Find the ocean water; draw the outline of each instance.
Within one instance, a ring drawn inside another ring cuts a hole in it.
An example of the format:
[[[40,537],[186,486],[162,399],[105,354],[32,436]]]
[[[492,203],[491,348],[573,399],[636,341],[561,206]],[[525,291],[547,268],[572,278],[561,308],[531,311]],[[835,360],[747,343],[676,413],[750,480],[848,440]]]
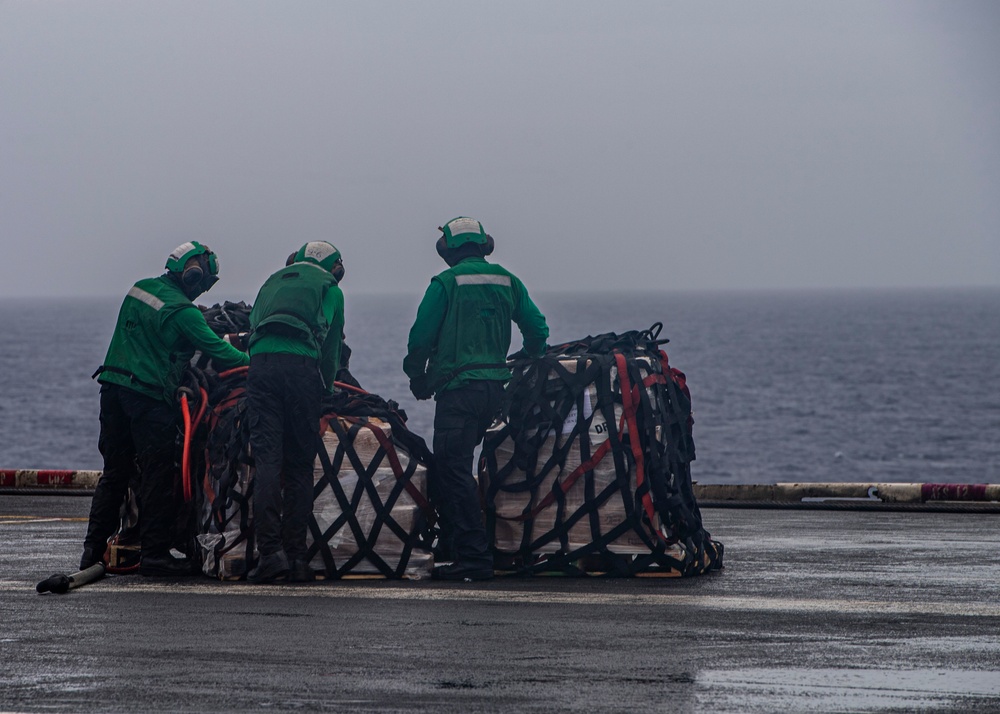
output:
[[[533,297],[548,318],[554,343],[605,332],[644,328],[663,321],[670,363],[686,373],[693,398],[698,459],[691,467],[694,479],[703,483],[770,483],[782,481],[893,481],[975,483],[1000,481],[1000,289],[954,291],[828,292],[700,292],[537,294]],[[119,299],[33,300],[0,300],[0,468],[98,469],[98,385],[89,378],[103,358],[115,321]],[[346,284],[347,340],[353,350],[352,370],[367,389],[400,402],[409,415],[411,429],[431,441],[433,405],[411,399],[400,364],[419,296],[354,296]]]

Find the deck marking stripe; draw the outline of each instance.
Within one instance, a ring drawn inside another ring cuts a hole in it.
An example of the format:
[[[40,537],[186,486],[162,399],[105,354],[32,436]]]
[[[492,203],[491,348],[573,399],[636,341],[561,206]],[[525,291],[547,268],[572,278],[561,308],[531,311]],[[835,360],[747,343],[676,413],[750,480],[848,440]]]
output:
[[[864,601],[837,599],[800,599],[760,597],[708,596],[700,597],[670,594],[609,594],[468,589],[409,587],[388,588],[345,584],[319,584],[315,586],[281,585],[254,586],[243,583],[221,584],[216,582],[200,584],[171,582],[158,583],[137,579],[128,585],[108,587],[109,583],[99,583],[88,587],[87,592],[107,594],[155,594],[242,596],[353,598],[381,600],[437,602],[468,601],[595,606],[630,606],[695,607],[717,610],[733,610],[794,613],[833,612],[879,616],[887,614],[921,614],[963,617],[1000,617],[1000,604],[968,603],[960,605],[940,602]],[[33,582],[0,579],[0,592],[11,592],[35,587]]]
[[[87,522],[89,519],[85,517],[45,517],[31,516],[9,515],[0,515],[0,525],[11,525],[40,523],[59,522]]]

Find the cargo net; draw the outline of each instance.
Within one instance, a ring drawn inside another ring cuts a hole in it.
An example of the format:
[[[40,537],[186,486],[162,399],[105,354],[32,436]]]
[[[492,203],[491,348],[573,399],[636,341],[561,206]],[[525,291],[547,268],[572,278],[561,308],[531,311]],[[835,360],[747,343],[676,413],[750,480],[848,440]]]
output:
[[[683,373],[670,367],[658,337],[663,325],[658,323],[648,330],[606,334],[550,348],[543,358],[515,361],[502,416],[486,436],[480,464],[480,488],[484,499],[488,536],[493,539],[497,569],[532,574],[554,571],[571,574],[691,576],[722,567],[722,547],[705,531],[692,488],[689,463],[695,459],[690,398]]]
[[[430,546],[434,514],[426,499],[429,452],[423,440],[408,430],[405,415],[396,403],[364,391],[349,371],[350,348],[343,344],[337,380],[340,390],[325,401],[314,469],[314,498],[307,539],[309,564],[327,579],[358,575],[417,578],[429,575],[432,565]],[[186,505],[179,510],[178,543],[191,542],[186,552],[200,559],[204,574],[225,579],[243,578],[257,560],[253,522],[254,465],[249,442],[245,367],[217,373],[206,356],[196,354],[186,372],[178,397],[185,427],[179,499]],[[251,305],[228,302],[200,308],[212,331],[244,350]]]
[[[429,576],[433,563],[430,547],[433,512],[426,499],[429,452],[423,440],[406,429],[404,416],[394,402],[386,402],[376,395],[348,389],[326,398],[314,470],[314,501],[307,536],[309,565],[327,579],[363,574],[395,578],[420,578]],[[253,460],[250,448],[244,372],[210,411],[203,483],[200,533],[197,538],[204,574],[222,579],[242,578],[257,560],[253,524]]]

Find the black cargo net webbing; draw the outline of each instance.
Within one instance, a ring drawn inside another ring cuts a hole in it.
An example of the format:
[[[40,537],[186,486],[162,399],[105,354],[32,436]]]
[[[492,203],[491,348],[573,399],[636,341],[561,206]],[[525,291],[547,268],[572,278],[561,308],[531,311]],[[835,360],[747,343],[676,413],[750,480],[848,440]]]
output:
[[[634,575],[657,570],[687,576],[721,565],[720,549],[703,529],[691,486],[689,464],[694,457],[689,401],[683,374],[671,368],[657,343],[658,325],[646,331],[603,335],[551,348],[543,358],[515,362],[499,428],[490,432],[484,445],[481,472],[488,531],[494,540],[498,566],[524,573],[555,571],[570,573],[598,572],[615,575]]]
[[[218,570],[224,556],[232,557],[238,554],[244,565],[252,560],[255,545],[250,537],[252,492],[251,468],[253,463],[249,453],[249,423],[245,393],[246,369],[236,370],[216,382],[215,387],[209,395],[210,406],[206,423],[198,441],[204,461],[195,472],[201,475],[199,488],[195,489],[201,503],[198,539],[201,543],[202,559],[209,563],[209,569]]]
[[[341,513],[323,530],[314,512],[309,525],[313,538],[307,557],[311,560],[317,553],[321,556],[328,577],[340,577],[356,570],[358,565],[367,560],[380,574],[389,578],[400,578],[405,575],[410,556],[415,547],[430,551],[430,526],[433,521],[433,512],[423,494],[412,482],[421,461],[411,455],[379,426],[372,424],[366,416],[349,417],[330,412],[324,420],[337,439],[337,447],[332,456],[322,442],[318,452],[324,475],[315,482],[314,498],[319,498],[325,489],[331,489]],[[391,532],[401,547],[395,568],[378,552],[377,543],[384,530]],[[338,563],[330,543],[346,527],[356,545],[356,550]],[[379,445],[370,461],[366,464],[355,447],[359,433],[369,431]],[[417,507],[416,511],[405,509],[406,514],[415,515],[408,528],[393,517],[393,509],[405,492]],[[387,494],[380,493],[376,486],[377,471],[390,468],[394,482]],[[364,500],[373,507],[374,518],[368,526],[361,523],[359,516]],[[345,468],[359,476],[349,493],[339,476]],[[395,433],[402,424],[397,424],[391,431]]]

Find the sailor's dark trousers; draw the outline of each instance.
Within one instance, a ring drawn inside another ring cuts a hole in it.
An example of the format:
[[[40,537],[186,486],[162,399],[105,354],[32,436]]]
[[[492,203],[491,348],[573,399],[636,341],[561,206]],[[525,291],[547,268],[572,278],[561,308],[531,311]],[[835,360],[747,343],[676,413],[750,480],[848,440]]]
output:
[[[175,409],[169,404],[120,385],[103,384],[100,393],[100,425],[99,448],[104,460],[104,470],[97,484],[92,501],[85,546],[99,555],[104,552],[108,538],[119,529],[122,509],[130,484],[138,483],[139,527],[142,557],[162,557],[168,554],[172,543],[176,508],[174,488],[177,481],[177,446],[178,426]]]
[[[498,381],[478,380],[438,394],[434,422],[434,468],[432,474],[431,493],[442,519],[443,538],[450,540],[455,562],[473,568],[483,567],[492,568],[493,563],[492,552],[486,536],[478,489],[473,473],[475,447],[480,443],[500,408],[504,384]]]
[[[289,560],[304,560],[306,555],[306,539],[313,498],[313,469],[318,446],[320,413],[324,388],[316,360],[297,355],[268,353],[252,356],[247,380],[251,452],[255,466],[253,509],[257,549],[261,555],[271,555],[283,549]]]

